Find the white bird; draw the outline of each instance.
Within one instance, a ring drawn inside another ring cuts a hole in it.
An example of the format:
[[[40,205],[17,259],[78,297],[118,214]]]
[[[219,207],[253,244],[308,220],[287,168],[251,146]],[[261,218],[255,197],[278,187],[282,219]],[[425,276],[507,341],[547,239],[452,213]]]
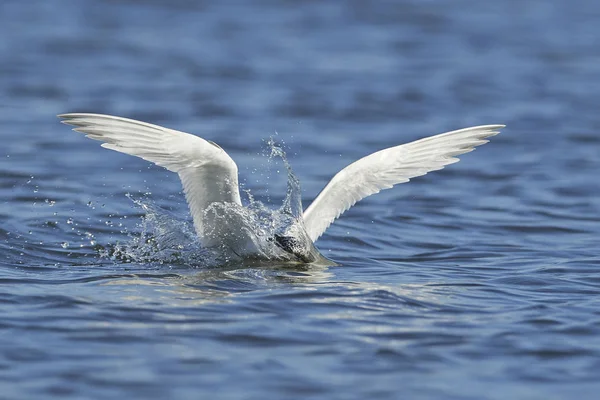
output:
[[[487,138],[496,135],[504,125],[488,125],[472,127],[440,134],[373,153],[349,165],[336,174],[297,221],[283,234],[275,235],[266,241],[273,251],[267,251],[256,244],[254,229],[241,223],[245,210],[241,202],[238,181],[238,167],[229,155],[217,144],[194,135],[131,119],[107,115],[83,113],[60,114],[63,123],[75,126],[74,130],[85,134],[89,138],[103,142],[102,147],[145,159],[178,174],[181,180],[196,232],[203,246],[210,248],[224,245],[238,255],[244,257],[271,258],[290,261],[311,262],[322,257],[313,244],[325,231],[334,220],[361,199],[445,166],[459,161],[455,156],[472,151],[475,147],[488,142]]]

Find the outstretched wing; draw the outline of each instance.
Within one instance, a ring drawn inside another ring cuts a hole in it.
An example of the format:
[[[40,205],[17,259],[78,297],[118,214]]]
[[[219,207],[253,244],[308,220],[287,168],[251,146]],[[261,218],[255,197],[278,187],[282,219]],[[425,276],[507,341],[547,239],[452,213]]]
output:
[[[109,115],[77,113],[59,115],[63,123],[75,126],[74,130],[85,134],[89,138],[103,142],[102,147],[138,157],[156,164],[178,174],[182,182],[185,194],[194,222],[195,229],[202,241],[204,234],[203,219],[204,211],[212,202],[229,202],[241,204],[238,183],[238,170],[234,161],[217,145],[194,135],[134,120]]]
[[[353,163],[337,173],[306,210],[303,215],[306,230],[312,240],[316,241],[333,221],[357,202],[366,197],[432,171],[441,169],[445,166],[459,161],[455,156],[472,151],[475,147],[488,142],[485,138],[496,135],[504,125],[488,125],[468,128],[441,134],[376,152]]]

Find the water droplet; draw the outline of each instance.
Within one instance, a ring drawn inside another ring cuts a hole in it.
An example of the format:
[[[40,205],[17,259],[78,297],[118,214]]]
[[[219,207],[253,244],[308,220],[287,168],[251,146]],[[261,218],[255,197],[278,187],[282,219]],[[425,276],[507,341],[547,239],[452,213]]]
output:
[[[67,249],[69,247],[69,243],[67,242],[63,242],[62,244],[61,242],[61,246],[63,249]]]
[[[72,218],[69,218],[66,220],[67,224],[73,224],[73,222],[74,222]]]

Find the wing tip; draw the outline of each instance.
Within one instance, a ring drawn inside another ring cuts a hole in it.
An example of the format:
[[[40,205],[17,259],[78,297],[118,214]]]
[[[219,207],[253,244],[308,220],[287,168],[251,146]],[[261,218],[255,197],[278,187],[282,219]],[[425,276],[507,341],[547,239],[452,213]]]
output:
[[[62,114],[57,114],[56,117],[64,120],[67,119],[73,119],[87,114],[75,113],[60,113]]]
[[[55,115],[59,118],[63,120],[72,120],[81,118],[92,117],[112,117],[112,116],[90,113],[62,113]]]
[[[484,125],[471,128],[467,128],[465,129],[472,131],[474,136],[482,140],[498,135],[502,131],[500,130],[507,126],[503,124],[494,124],[492,125]],[[487,140],[477,145],[478,146],[487,143]]]
[[[72,114],[67,113],[63,113],[61,114],[57,114],[56,117],[60,119],[60,123],[67,124],[68,119],[70,119]]]
[[[57,114],[57,118],[61,119],[60,120],[59,122],[66,125],[77,126],[81,125],[77,122],[82,120],[80,119],[93,114],[71,113],[63,113],[61,114]],[[76,128],[72,129],[75,130]]]

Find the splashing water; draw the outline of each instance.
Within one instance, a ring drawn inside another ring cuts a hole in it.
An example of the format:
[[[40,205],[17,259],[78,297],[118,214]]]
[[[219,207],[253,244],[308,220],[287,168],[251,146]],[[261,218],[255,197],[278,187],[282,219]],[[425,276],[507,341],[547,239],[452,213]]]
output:
[[[221,242],[220,246],[213,248],[204,248],[198,239],[191,222],[173,214],[155,205],[152,201],[129,198],[145,212],[139,225],[140,234],[130,234],[131,240],[124,244],[117,244],[100,253],[105,257],[125,262],[164,263],[180,264],[197,267],[209,267],[248,259],[268,261],[299,261],[308,262],[324,259],[314,247],[303,227],[300,183],[293,171],[283,148],[271,137],[267,142],[269,149],[269,161],[279,159],[285,166],[287,173],[287,186],[286,195],[280,208],[274,210],[254,198],[250,190],[243,190],[247,197],[247,206],[242,206],[231,203],[213,203],[205,212],[206,217],[212,219],[211,228],[207,233],[216,235]]]
[[[267,143],[270,148],[270,157],[271,159],[279,157],[284,164],[287,172],[287,189],[285,198],[282,206],[279,211],[281,213],[290,215],[296,219],[302,221],[301,217],[303,212],[301,197],[301,189],[299,180],[294,173],[283,148],[275,143],[275,142],[272,136]]]
[[[139,233],[129,233],[130,240],[125,243],[119,243],[112,245],[101,251],[101,256],[109,258],[115,261],[164,264],[168,263],[190,265],[211,265],[214,261],[214,254],[207,249],[203,249],[197,238],[193,226],[190,222],[157,206],[150,199],[134,199],[129,193],[127,197],[138,207],[144,211],[144,215],[138,225]]]

